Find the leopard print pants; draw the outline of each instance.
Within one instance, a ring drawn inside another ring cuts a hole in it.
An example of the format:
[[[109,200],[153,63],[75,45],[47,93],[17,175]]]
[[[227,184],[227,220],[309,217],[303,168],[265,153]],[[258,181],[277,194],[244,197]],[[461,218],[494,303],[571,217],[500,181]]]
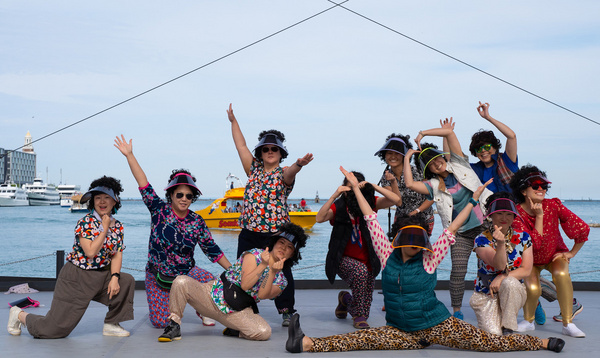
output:
[[[511,351],[538,350],[542,347],[542,340],[534,336],[515,334],[505,336],[495,335],[482,330],[464,321],[451,317],[437,325],[427,329],[411,332],[406,332],[391,326],[386,326],[355,331],[350,333],[320,338],[311,338],[314,344],[309,352],[334,352],[358,350],[392,350],[421,349],[433,344],[462,349],[478,351],[502,352]]]

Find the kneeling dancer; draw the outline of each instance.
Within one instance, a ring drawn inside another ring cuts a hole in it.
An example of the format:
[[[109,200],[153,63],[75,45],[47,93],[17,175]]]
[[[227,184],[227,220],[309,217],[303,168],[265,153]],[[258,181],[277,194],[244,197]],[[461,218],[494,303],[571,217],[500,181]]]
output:
[[[281,226],[280,231],[273,236],[269,245],[264,249],[252,249],[243,253],[238,260],[217,279],[206,283],[201,283],[186,276],[178,276],[173,283],[169,300],[170,322],[158,339],[161,343],[181,339],[180,324],[186,304],[189,303],[200,315],[214,319],[227,327],[222,334],[253,340],[268,340],[271,335],[271,327],[258,313],[257,303],[262,299],[272,299],[280,295],[287,285],[287,281],[281,270],[285,268],[290,268],[301,259],[299,250],[306,245],[307,237],[301,227],[289,222]]]

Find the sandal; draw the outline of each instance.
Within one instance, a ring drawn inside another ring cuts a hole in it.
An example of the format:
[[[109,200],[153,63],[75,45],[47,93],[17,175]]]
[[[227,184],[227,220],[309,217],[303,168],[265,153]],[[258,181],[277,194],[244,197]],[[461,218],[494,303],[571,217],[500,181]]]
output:
[[[354,318],[354,322],[353,324],[354,328],[361,329],[365,329],[370,328],[370,326],[367,322],[367,319],[363,316],[359,316]]]
[[[349,295],[351,294],[347,291],[340,291],[338,295],[338,305],[335,310],[335,316],[339,319],[344,319],[347,317],[348,309],[347,304],[344,303],[344,299],[345,295]]]

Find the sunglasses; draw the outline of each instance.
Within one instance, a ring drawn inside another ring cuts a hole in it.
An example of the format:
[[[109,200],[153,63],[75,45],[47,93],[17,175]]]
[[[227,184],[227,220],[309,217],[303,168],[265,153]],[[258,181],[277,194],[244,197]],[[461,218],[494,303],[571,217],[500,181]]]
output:
[[[547,183],[543,184],[532,184],[531,187],[533,190],[537,190],[541,189],[543,190],[547,190],[549,186],[548,185]]]
[[[193,194],[184,194],[180,192],[175,194],[176,198],[179,199],[183,198],[184,196],[185,195],[186,199],[191,200],[192,200],[194,196],[193,195]]]
[[[476,153],[481,153],[483,151],[490,151],[492,147],[492,145],[490,144],[486,144],[476,149]]]
[[[275,146],[271,147],[262,146],[262,152],[265,153],[272,151],[273,153],[277,153],[279,150],[279,148]]]

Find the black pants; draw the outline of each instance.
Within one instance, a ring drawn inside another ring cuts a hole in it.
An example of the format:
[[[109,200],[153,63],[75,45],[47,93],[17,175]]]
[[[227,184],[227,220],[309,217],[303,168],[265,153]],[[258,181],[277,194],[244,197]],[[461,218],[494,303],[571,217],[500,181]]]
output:
[[[238,238],[238,244],[237,257],[239,258],[242,253],[248,250],[255,248],[263,249],[268,246],[273,234],[267,233],[254,232],[243,228]],[[296,312],[294,308],[295,302],[295,288],[293,276],[291,268],[284,268],[282,271],[288,282],[287,286],[281,294],[274,301],[279,313],[288,313],[292,314]]]

